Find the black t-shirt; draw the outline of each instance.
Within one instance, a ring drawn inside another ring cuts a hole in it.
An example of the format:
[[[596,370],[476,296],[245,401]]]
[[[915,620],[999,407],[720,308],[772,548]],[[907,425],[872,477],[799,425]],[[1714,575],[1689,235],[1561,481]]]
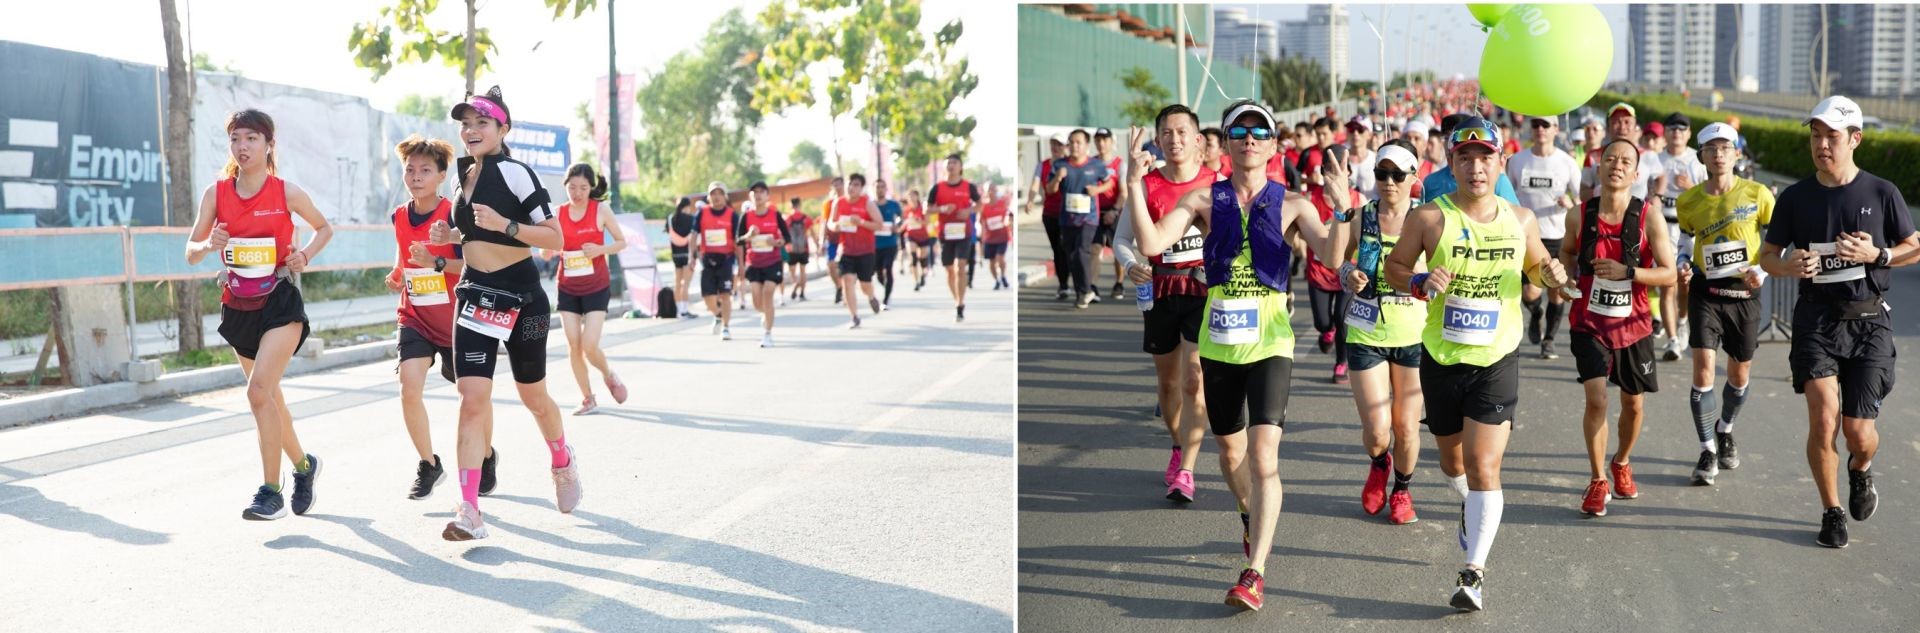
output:
[[[691,236],[694,230],[697,213],[682,213],[677,211],[668,218],[668,230],[675,235],[684,237]],[[686,254],[690,246],[672,245],[670,240],[669,244],[672,254],[679,255]]]
[[[1830,249],[1840,232],[1863,231],[1871,235],[1875,246],[1886,248],[1911,236],[1915,231],[1906,203],[1894,184],[1862,170],[1852,182],[1840,187],[1828,187],[1811,177],[1791,185],[1780,194],[1765,239],[1768,244],[1798,248]],[[1821,272],[1817,278],[1800,280],[1800,302],[1833,303],[1865,299],[1891,288],[1890,269],[1842,261],[1829,252],[1822,255]],[[1850,280],[1816,283],[1819,278],[1845,278],[1860,274],[1847,271],[1857,267],[1867,269],[1865,275]]]

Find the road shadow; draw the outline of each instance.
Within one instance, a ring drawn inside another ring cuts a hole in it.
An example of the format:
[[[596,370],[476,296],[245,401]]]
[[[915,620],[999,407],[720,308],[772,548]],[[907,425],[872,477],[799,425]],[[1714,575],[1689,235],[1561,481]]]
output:
[[[0,483],[0,514],[14,516],[24,521],[51,529],[80,533],[128,545],[163,545],[172,541],[169,534],[141,529],[117,522],[103,515],[95,514],[69,504],[46,497],[38,490],[32,487]],[[14,534],[12,540],[20,537]]]
[[[571,516],[590,522],[586,528],[619,538],[626,543],[587,543],[549,532],[522,529],[504,521],[493,521],[529,539],[606,558],[652,560],[696,566],[775,594],[782,598],[764,598],[705,588],[678,585],[607,570],[588,569],[564,563],[528,559],[528,562],[740,608],[828,627],[862,630],[897,628],[875,618],[877,612],[847,608],[850,601],[886,607],[876,611],[899,619],[901,628],[909,624],[920,630],[1009,629],[1014,625],[1009,615],[985,606],[914,588],[863,578],[800,563],[742,547],[646,529],[607,515],[577,510]],[[491,498],[547,508],[547,500],[502,494]],[[605,622],[582,622],[597,631]],[[499,554],[503,560],[516,555],[504,552]]]

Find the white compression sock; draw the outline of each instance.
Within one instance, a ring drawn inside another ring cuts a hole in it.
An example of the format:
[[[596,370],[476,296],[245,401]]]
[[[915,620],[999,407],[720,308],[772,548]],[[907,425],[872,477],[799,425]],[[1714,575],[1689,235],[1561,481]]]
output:
[[[1499,490],[1490,491],[1469,491],[1466,496],[1466,511],[1464,517],[1468,547],[1467,564],[1479,568],[1484,568],[1486,560],[1500,523],[1504,507],[1503,491]]]
[[[1464,473],[1460,475],[1446,478],[1446,485],[1459,496],[1463,500],[1468,498],[1468,487],[1466,475]]]

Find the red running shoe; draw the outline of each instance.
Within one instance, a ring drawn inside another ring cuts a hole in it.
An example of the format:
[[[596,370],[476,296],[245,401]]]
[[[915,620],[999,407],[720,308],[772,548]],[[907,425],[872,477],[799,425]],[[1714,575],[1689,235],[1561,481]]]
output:
[[[1236,607],[1242,610],[1255,611],[1259,610],[1263,604],[1264,581],[1260,573],[1248,567],[1243,571],[1236,586],[1230,589],[1225,600],[1225,604]]]
[[[1584,494],[1581,512],[1595,516],[1606,516],[1606,505],[1609,498],[1609,487],[1606,479],[1596,479],[1591,481]]]
[[[1392,493],[1389,499],[1389,522],[1395,525],[1403,525],[1417,522],[1418,518],[1413,509],[1409,491],[1401,490]]]
[[[1617,499],[1634,499],[1638,497],[1637,487],[1633,482],[1631,464],[1610,463],[1609,467],[1613,478],[1613,497]]]
[[[1386,504],[1387,486],[1392,460],[1390,452],[1382,454],[1382,459],[1376,460],[1370,460],[1370,468],[1364,484],[1361,499],[1363,511],[1370,515],[1378,514]]]

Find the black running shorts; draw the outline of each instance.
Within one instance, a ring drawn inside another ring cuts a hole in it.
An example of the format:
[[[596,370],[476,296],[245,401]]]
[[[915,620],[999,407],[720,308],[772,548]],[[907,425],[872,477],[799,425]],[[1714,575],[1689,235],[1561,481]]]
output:
[[[404,325],[399,327],[397,335],[399,355],[399,364],[403,364],[407,361],[418,358],[428,358],[430,368],[437,361],[442,376],[450,383],[456,382],[451,348],[437,346],[420,333]],[[396,364],[396,373],[400,370]]]
[[[539,272],[530,258],[490,273],[469,268],[463,276],[462,284],[474,283],[510,292],[522,293],[525,300],[509,335],[504,341],[456,324],[453,335],[453,346],[456,376],[493,379],[497,356],[504,343],[513,377],[517,383],[530,384],[544,380],[546,373],[546,341],[551,321],[551,309],[546,294],[540,284]],[[466,302],[456,291],[455,318],[465,310]]]
[[[963,239],[961,240],[941,240],[940,258],[943,266],[952,266],[956,260],[963,261],[971,259],[972,241]]]
[[[1609,349],[1596,337],[1586,332],[1572,331],[1571,336],[1571,349],[1576,362],[1578,382],[1583,383],[1593,379],[1605,377],[1628,395],[1658,392],[1656,359],[1651,334],[1624,348]]]
[[[1518,401],[1519,364],[1517,354],[1511,353],[1492,364],[1484,367],[1469,364],[1441,365],[1423,346],[1420,373],[1424,404],[1427,416],[1422,422],[1437,436],[1451,436],[1462,431],[1465,420],[1469,418],[1485,424],[1497,425],[1513,420]]]
[[[1837,376],[1841,394],[1841,415],[1852,418],[1877,419],[1883,402],[1895,384],[1895,345],[1889,317],[1885,312],[1875,319],[1845,320],[1836,318],[1832,306],[1801,301],[1796,305],[1789,356],[1794,392],[1805,393],[1805,384],[1817,378]]]
[[[985,242],[983,245],[983,256],[987,259],[992,259],[1004,256],[1009,246],[1009,242]]]
[[[564,291],[559,291],[556,311],[583,315],[592,312],[606,312],[610,301],[610,287],[584,295],[572,295]]]
[[[1190,343],[1197,343],[1207,304],[1207,297],[1192,295],[1169,295],[1155,298],[1153,309],[1143,313],[1144,329],[1142,351],[1155,355],[1171,353],[1176,351],[1182,338]]]
[[[290,280],[282,280],[268,296],[266,301],[260,310],[243,311],[222,305],[222,321],[217,331],[228,343],[239,357],[251,360],[256,358],[262,338],[266,332],[297,322],[302,324],[300,340],[295,349],[296,353],[311,333],[310,323],[304,312],[304,303],[300,292]]]
[[[776,263],[765,267],[748,267],[745,272],[745,280],[749,283],[769,283],[778,284],[783,281],[782,266]]]
[[[841,276],[854,275],[861,282],[871,282],[876,269],[876,253],[867,253],[860,255],[841,255],[839,266],[839,272]]]
[[[1248,429],[1250,414],[1254,425],[1265,424],[1284,427],[1293,359],[1276,356],[1243,365],[1202,358],[1203,393],[1209,406],[1211,431],[1215,436],[1230,435]]]
[[[732,292],[734,257],[730,254],[708,254],[701,257],[702,270],[701,274],[700,291],[703,296],[713,296]]]
[[[1758,346],[1758,338],[1765,310],[1758,298],[1738,299],[1725,298],[1708,294],[1704,283],[1693,283],[1690,290],[1690,315],[1688,319],[1689,346],[1693,349],[1723,349],[1731,359],[1741,362],[1752,361]]]

